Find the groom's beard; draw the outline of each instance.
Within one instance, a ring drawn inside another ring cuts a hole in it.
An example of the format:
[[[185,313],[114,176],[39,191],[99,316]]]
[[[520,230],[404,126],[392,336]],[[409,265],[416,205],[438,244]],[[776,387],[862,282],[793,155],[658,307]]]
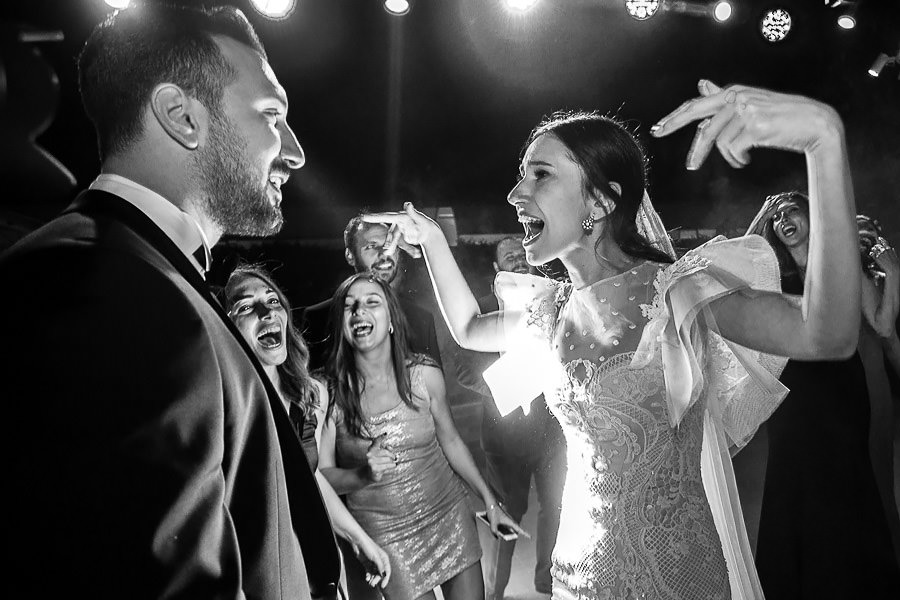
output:
[[[203,207],[211,221],[226,234],[250,236],[266,236],[276,234],[283,226],[283,217],[280,207],[273,205],[268,196],[268,172],[264,174],[255,172],[246,156],[247,143],[225,116],[212,114],[207,147],[197,153],[193,163],[201,181]],[[271,168],[280,168],[287,173],[288,167],[277,163],[282,159],[276,159]]]

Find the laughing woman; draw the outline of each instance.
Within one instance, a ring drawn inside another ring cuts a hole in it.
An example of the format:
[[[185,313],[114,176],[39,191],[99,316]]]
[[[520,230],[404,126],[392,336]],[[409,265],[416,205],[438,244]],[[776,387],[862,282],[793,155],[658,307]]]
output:
[[[888,410],[876,427],[890,426],[890,395],[875,315],[885,311],[882,321],[889,336],[896,320],[896,256],[888,246],[879,257],[890,268],[884,295],[867,275],[863,280],[861,309],[863,314],[858,350],[844,360],[789,361],[780,379],[792,391],[767,422],[768,456],[756,554],[760,577],[768,600],[805,600],[852,597],[879,598],[900,597],[900,574],[890,536],[897,528],[897,510],[890,492],[890,442],[870,446],[870,411]],[[806,194],[796,191],[769,196],[747,233],[762,235],[773,246],[781,268],[782,289],[787,293],[803,294],[810,244],[810,203]],[[886,478],[884,499],[880,498],[879,476]],[[887,469],[872,468],[887,462]],[[853,549],[836,553],[837,548]]]
[[[508,375],[491,380],[524,388],[534,374],[530,392],[544,394],[566,437],[568,466],[559,534],[553,557],[553,599],[643,598],[662,600],[762,598],[731,473],[729,447],[745,444],[786,393],[768,367],[778,371],[768,353],[798,358],[845,357],[855,348],[859,321],[859,274],[853,200],[842,124],[835,110],[807,98],[737,85],[722,89],[705,80],[699,83],[700,97],[687,102],[650,129],[656,137],[666,136],[698,120],[702,122],[688,157],[687,168],[697,169],[715,145],[731,166],[747,165],[751,148],[764,147],[798,152],[806,157],[812,199],[807,291],[800,304],[780,293],[776,257],[762,238],[716,239],[676,260],[665,232],[646,195],[646,158],[633,136],[616,121],[591,113],[557,114],[535,128],[524,146],[519,180],[507,198],[526,229],[525,257],[535,267],[559,258],[567,270],[568,282],[501,272],[495,284],[502,310],[482,315],[438,225],[408,205],[403,212],[368,215],[366,219],[397,225],[408,243],[421,244],[448,327],[461,346],[480,351],[508,351],[497,368]],[[507,395],[497,385],[494,398]]]
[[[284,294],[267,271],[258,265],[239,266],[230,276],[224,289],[224,303],[231,318],[257,357],[280,396],[312,469],[336,533],[352,544],[371,569],[367,579],[372,586],[389,584],[391,569],[387,555],[370,537],[350,514],[328,482],[318,470],[318,444],[321,434],[328,398],[325,386],[309,375],[307,368],[308,352],[302,337],[293,324],[290,307]]]
[[[433,589],[439,585],[446,600],[471,600],[484,597],[478,534],[459,475],[484,501],[493,532],[502,524],[524,534],[499,507],[455,428],[446,400],[442,372],[425,357],[411,355],[406,342],[407,325],[396,298],[388,284],[366,272],[349,277],[338,288],[332,300],[333,347],[327,368],[334,387],[335,407],[323,431],[319,457],[322,471],[339,493],[346,494],[349,511],[390,556],[394,575],[382,592],[388,600],[434,599]]]

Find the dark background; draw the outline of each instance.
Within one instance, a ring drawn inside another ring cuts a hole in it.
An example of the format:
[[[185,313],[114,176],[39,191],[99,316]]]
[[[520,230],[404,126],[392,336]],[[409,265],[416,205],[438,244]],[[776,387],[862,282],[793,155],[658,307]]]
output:
[[[835,106],[845,120],[858,209],[881,219],[889,238],[900,242],[900,210],[896,209],[900,184],[900,66],[888,67],[877,80],[865,72],[880,51],[896,55],[900,41],[899,2],[867,0],[856,4],[857,28],[847,32],[836,27],[837,9],[827,8],[821,0],[735,1],[735,15],[726,23],[664,10],[643,23],[628,17],[622,0],[544,0],[526,14],[510,13],[500,0],[417,0],[405,17],[391,16],[383,10],[381,0],[298,0],[295,12],[282,21],[270,21],[255,12],[247,1],[236,1],[257,28],[290,101],[289,120],[307,154],[307,164],[285,187],[286,226],[277,237],[260,242],[226,239],[216,250],[217,274],[225,272],[236,254],[281,262],[280,275],[299,305],[324,299],[348,271],[342,263],[340,234],[347,220],[361,208],[396,209],[407,199],[422,207],[452,206],[462,241],[459,252],[479,293],[487,290],[487,248],[472,250],[473,235],[520,231],[505,198],[515,179],[520,145],[540,117],[559,108],[597,109],[625,118],[644,143],[651,158],[651,194],[668,228],[711,228],[727,234],[742,231],[767,193],[806,185],[803,157],[778,152],[756,152],[749,168],[734,171],[715,153],[697,173],[682,167],[693,130],[658,141],[645,134],[651,124],[695,93],[696,81],[703,76],[721,84],[739,82],[810,95]],[[111,9],[101,0],[6,0],[0,12],[7,35],[13,22],[64,34],[64,41],[32,44],[59,77],[58,109],[36,142],[59,160],[84,188],[99,168],[92,129],[82,112],[76,89],[75,56],[91,28]],[[65,206],[75,188],[67,194],[27,200],[5,191],[3,219],[37,223]],[[764,9],[785,6],[793,14],[794,27],[784,42],[771,44],[760,36],[757,25]],[[16,81],[9,77],[9,93],[13,95]]]

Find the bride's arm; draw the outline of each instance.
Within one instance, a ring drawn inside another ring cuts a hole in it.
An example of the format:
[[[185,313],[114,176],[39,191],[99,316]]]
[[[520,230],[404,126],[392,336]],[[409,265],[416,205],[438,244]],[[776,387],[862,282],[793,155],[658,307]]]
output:
[[[799,305],[785,295],[769,293],[728,295],[710,304],[720,332],[726,337],[742,345],[774,354],[795,358],[814,359],[846,357],[856,349],[860,316],[860,274],[854,202],[843,125],[837,113],[830,107],[807,98],[741,86],[720,89],[710,82],[701,82],[702,97],[687,103],[663,121],[663,126],[654,130],[654,135],[664,135],[697,119],[706,119],[698,132],[688,163],[689,168],[697,168],[715,143],[730,165],[741,167],[749,162],[748,150],[755,147],[767,147],[803,153],[806,157],[810,203],[810,240],[804,295]]]
[[[396,224],[407,243],[421,245],[438,302],[445,320],[456,342],[462,347],[483,352],[497,352],[505,350],[503,340],[500,311],[481,315],[476,300],[458,266],[447,242],[438,225],[407,202],[401,212],[376,213],[362,216],[368,222]]]

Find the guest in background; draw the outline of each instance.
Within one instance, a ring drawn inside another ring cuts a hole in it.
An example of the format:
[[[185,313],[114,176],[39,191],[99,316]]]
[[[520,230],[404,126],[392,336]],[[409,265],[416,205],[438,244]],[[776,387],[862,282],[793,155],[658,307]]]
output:
[[[896,364],[896,352],[891,351],[898,347],[897,319],[900,308],[900,262],[896,251],[883,236],[877,221],[865,215],[857,215],[860,238],[860,255],[865,276],[862,282],[862,312],[864,316],[858,351],[865,367],[870,403],[870,423],[869,444],[872,463],[884,507],[889,519],[895,553],[900,563],[900,519],[897,512],[900,499],[895,490],[894,461],[896,437],[894,398],[900,393],[900,389],[891,391],[890,369],[900,376],[900,369]]]
[[[899,597],[900,575],[891,541],[889,512],[882,502],[869,453],[869,420],[871,397],[879,391],[867,384],[873,372],[884,368],[881,356],[877,361],[862,360],[864,352],[857,351],[847,360],[789,361],[780,378],[791,392],[767,422],[769,452],[755,561],[767,600],[858,597],[877,598]],[[796,191],[769,196],[747,232],[764,236],[775,251],[780,266],[783,292],[803,295],[811,238],[808,196]],[[860,349],[866,344],[864,335],[860,335]]]
[[[375,544],[350,514],[328,482],[318,470],[318,447],[328,402],[327,389],[320,381],[310,376],[308,370],[308,352],[303,339],[293,324],[290,306],[286,297],[269,272],[259,265],[239,266],[230,276],[224,289],[224,303],[229,315],[261,363],[264,370],[278,392],[313,471],[336,533],[349,542],[370,569],[365,578],[371,586],[388,583],[391,570],[387,554]]]
[[[391,249],[386,247],[388,239],[388,228],[381,224],[365,223],[359,215],[349,221],[343,233],[345,261],[358,273],[371,272],[391,286],[397,296],[400,307],[409,325],[408,341],[412,352],[429,356],[442,369],[442,363],[432,314],[414,300],[409,290],[404,289],[407,263],[411,257],[422,256],[418,250],[401,241]],[[330,336],[334,328],[329,319],[330,299],[302,310],[298,320],[298,325],[309,345],[311,369],[317,369],[323,367],[333,341]]]
[[[486,463],[486,478],[508,514],[519,523],[527,510],[530,487],[533,478],[540,507],[537,520],[534,585],[536,592],[551,594],[551,557],[559,526],[560,511],[566,472],[565,442],[561,427],[549,412],[543,394],[533,400],[527,415],[519,407],[505,417],[501,415],[481,374],[499,358],[498,354],[477,352],[460,348],[456,360],[458,379],[461,385],[479,394],[483,403],[481,441]],[[487,551],[486,574],[487,599],[502,599],[509,579],[516,542],[497,539]],[[496,244],[494,266],[495,272],[531,273],[531,269],[526,260],[521,235],[505,237]],[[479,311],[484,314],[499,310],[497,297],[493,293],[478,299]]]
[[[500,508],[455,428],[445,397],[443,374],[427,356],[411,354],[406,341],[407,325],[404,314],[388,282],[369,273],[352,275],[339,286],[333,298],[331,315],[334,343],[327,367],[334,395],[333,411],[322,434],[320,468],[338,492],[345,495],[350,512],[390,556],[394,575],[382,592],[388,600],[434,598],[432,590],[439,585],[446,600],[470,600],[484,597],[478,536],[460,476],[477,492],[485,506],[494,534],[501,523],[524,534],[507,514]]]

